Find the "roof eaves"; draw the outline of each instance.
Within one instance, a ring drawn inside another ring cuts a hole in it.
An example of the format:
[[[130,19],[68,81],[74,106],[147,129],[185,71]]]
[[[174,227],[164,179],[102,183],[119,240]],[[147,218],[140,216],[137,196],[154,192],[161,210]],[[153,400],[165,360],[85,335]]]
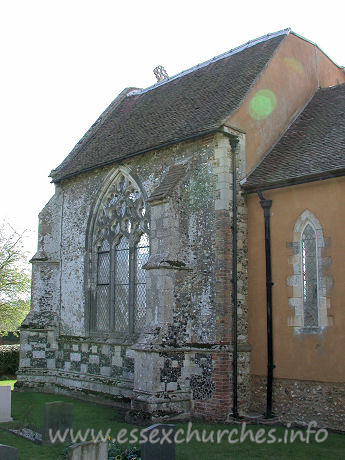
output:
[[[97,168],[104,167],[109,165],[118,163],[126,159],[152,151],[168,147],[179,143],[184,142],[213,133],[218,132],[219,128],[219,124],[211,126],[207,130],[193,134],[193,135],[185,137],[186,138],[175,139],[163,144],[152,146],[148,148],[124,155],[120,157],[85,168],[69,174],[64,175],[59,178],[55,178],[51,175],[53,183],[59,183],[64,180],[68,179],[85,172],[93,170]],[[57,174],[59,172],[56,170]]]
[[[340,168],[304,175],[297,177],[284,179],[276,181],[259,183],[246,186],[246,182],[244,178],[240,183],[243,193],[248,194],[256,193],[259,191],[263,191],[272,189],[283,188],[290,186],[297,185],[324,180],[345,176],[345,166],[344,168]]]

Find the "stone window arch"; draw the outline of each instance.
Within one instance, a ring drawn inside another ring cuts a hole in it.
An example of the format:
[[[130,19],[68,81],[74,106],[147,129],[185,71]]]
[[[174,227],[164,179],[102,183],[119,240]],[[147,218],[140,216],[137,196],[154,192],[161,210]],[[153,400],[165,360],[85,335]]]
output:
[[[299,217],[296,222],[293,231],[293,242],[288,245],[293,248],[293,256],[290,258],[290,262],[293,266],[293,276],[288,276],[287,281],[287,285],[293,287],[293,297],[289,298],[289,304],[293,309],[294,313],[289,319],[289,325],[294,327],[296,333],[320,333],[326,326],[330,325],[329,319],[326,314],[329,307],[328,291],[331,284],[331,277],[324,275],[324,268],[330,264],[330,258],[321,256],[325,246],[325,240],[322,227],[316,216],[310,210],[305,210]]]
[[[90,333],[98,335],[111,335],[122,338],[139,334],[144,326],[146,318],[146,275],[142,267],[147,262],[150,251],[148,213],[142,191],[132,177],[120,168],[107,184],[97,202],[93,216],[89,239],[90,253],[90,277],[91,281],[90,298]]]

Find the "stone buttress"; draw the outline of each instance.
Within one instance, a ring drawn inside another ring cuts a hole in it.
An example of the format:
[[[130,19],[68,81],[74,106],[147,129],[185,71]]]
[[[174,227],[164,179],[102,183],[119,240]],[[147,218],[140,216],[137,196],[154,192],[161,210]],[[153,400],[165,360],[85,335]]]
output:
[[[33,257],[33,284],[31,312],[22,326],[20,366],[17,389],[39,388],[43,391],[68,394],[120,404],[135,412],[146,412],[155,417],[186,418],[191,416],[214,420],[226,420],[232,410],[232,318],[233,312],[232,277],[232,163],[234,157],[227,132],[220,132],[122,161],[120,165],[107,166],[69,179],[57,186],[55,195],[40,214],[38,253]],[[146,275],[146,322],[140,334],[129,336],[121,340],[110,333],[91,334],[90,319],[94,313],[89,293],[92,287],[87,239],[97,198],[118,169],[134,180],[142,192],[149,210],[150,222],[150,256],[144,267]],[[247,212],[243,197],[239,193],[237,230],[238,240],[238,279],[239,413],[246,411],[249,389],[249,347],[247,342]],[[239,142],[235,157],[238,179],[244,176],[244,134],[229,133],[238,137]]]

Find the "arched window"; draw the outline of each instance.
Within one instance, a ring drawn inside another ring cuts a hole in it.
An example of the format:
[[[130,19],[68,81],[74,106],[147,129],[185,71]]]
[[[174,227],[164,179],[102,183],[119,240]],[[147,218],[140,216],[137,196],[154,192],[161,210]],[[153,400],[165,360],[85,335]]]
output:
[[[146,206],[140,189],[132,179],[121,171],[115,177],[99,202],[92,227],[92,253],[91,272],[92,284],[90,303],[90,332],[98,334],[113,334],[120,337],[131,336],[139,333],[144,327],[146,315],[146,283],[145,272],[142,267],[148,259],[150,249],[149,245],[148,222]]]
[[[317,249],[316,245],[317,241],[315,229],[309,222],[303,230],[301,238],[301,251],[302,273],[303,305],[303,319],[304,327],[319,327],[318,300],[318,272]]]
[[[323,269],[330,266],[331,261],[329,257],[322,256],[325,246],[325,241],[321,224],[317,217],[310,210],[305,210],[299,217],[294,225],[293,234],[293,241],[287,245],[293,249],[293,254],[290,258],[290,262],[293,266],[293,275],[287,277],[287,285],[293,287],[293,297],[289,297],[289,304],[293,309],[293,313],[289,318],[289,325],[294,327],[296,333],[321,333],[325,327],[331,325],[331,319],[327,316],[327,312],[330,305],[329,292],[332,285],[332,278],[324,273]]]

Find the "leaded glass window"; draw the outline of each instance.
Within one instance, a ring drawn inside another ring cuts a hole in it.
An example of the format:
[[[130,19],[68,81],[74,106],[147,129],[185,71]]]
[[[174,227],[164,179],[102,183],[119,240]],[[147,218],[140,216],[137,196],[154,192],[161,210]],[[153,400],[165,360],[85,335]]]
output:
[[[92,262],[92,276],[94,280],[91,296],[91,305],[90,326],[91,332],[99,334],[112,333],[121,337],[139,333],[144,327],[146,316],[146,274],[142,267],[147,262],[150,250],[149,239],[149,227],[146,207],[141,193],[138,187],[131,178],[121,172],[106,191],[99,205],[93,226],[92,245],[93,249]]]
[[[130,271],[129,244],[125,237],[122,237],[120,243],[115,247],[114,274],[114,311],[115,329],[116,331],[125,333],[129,328],[129,308],[130,300],[129,302]]]
[[[330,305],[329,289],[332,285],[332,277],[324,273],[324,267],[329,265],[331,261],[329,257],[323,254],[326,243],[321,223],[318,219],[310,210],[306,209],[297,219],[293,231],[293,242],[290,243],[293,250],[293,257],[290,258],[289,262],[293,267],[293,275],[287,277],[287,285],[292,287],[293,296],[289,298],[289,306],[293,308],[294,315],[290,316],[288,322],[289,326],[293,326],[295,334],[320,334],[324,329],[332,324],[332,320],[328,316],[328,309]]]
[[[135,274],[135,311],[134,324],[135,332],[139,332],[143,327],[145,322],[146,308],[146,285],[145,272],[142,267],[148,261],[149,253],[149,240],[147,234],[143,234],[140,239],[136,246],[135,251],[135,263],[136,267]]]
[[[104,240],[98,250],[97,255],[97,278],[96,301],[98,306],[98,310],[96,320],[96,326],[97,330],[103,330],[107,327],[108,319],[109,308],[110,290],[110,249],[108,241]]]
[[[308,223],[303,231],[301,239],[302,273],[303,305],[304,328],[313,328],[319,326],[318,309],[318,277],[317,254],[317,242],[316,233],[312,225]]]

